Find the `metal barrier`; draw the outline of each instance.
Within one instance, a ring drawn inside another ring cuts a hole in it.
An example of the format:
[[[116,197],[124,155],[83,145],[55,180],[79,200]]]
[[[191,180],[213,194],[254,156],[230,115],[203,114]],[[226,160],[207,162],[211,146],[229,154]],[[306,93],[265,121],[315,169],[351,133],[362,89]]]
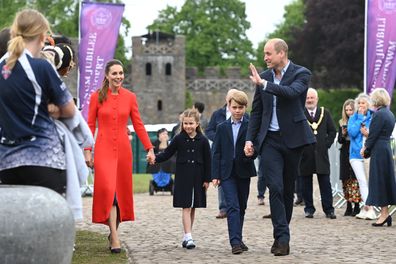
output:
[[[340,175],[339,171],[340,163],[340,145],[337,141],[337,137],[336,137],[334,142],[330,148],[328,154],[329,152],[330,170],[330,179],[332,190],[333,199],[334,203],[334,207],[341,208],[347,201],[345,200],[342,188],[342,183],[339,176]]]

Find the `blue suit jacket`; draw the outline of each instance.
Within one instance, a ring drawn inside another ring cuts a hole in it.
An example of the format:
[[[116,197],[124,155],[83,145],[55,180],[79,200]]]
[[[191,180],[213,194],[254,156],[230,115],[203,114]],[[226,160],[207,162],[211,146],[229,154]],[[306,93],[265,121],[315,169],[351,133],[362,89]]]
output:
[[[290,62],[289,66],[282,79],[279,85],[274,84],[271,69],[267,70],[260,74],[261,78],[267,80],[267,85],[265,91],[262,85],[257,85],[253,101],[246,141],[252,141],[257,151],[260,151],[268,130],[272,116],[273,106],[273,95],[277,96],[277,105],[276,112],[282,138],[288,148],[295,148],[316,142],[315,138],[308,124],[304,113],[306,96],[311,73],[308,69]]]
[[[244,151],[245,140],[248,124],[248,120],[244,117],[241,126],[238,132],[237,141],[235,147],[235,159],[234,156],[234,148],[232,128],[231,119],[226,120],[218,125],[212,147],[212,179],[217,179],[224,180],[232,176],[232,171],[233,165],[238,178],[249,178],[257,175],[254,163],[257,154],[250,158],[245,156]]]

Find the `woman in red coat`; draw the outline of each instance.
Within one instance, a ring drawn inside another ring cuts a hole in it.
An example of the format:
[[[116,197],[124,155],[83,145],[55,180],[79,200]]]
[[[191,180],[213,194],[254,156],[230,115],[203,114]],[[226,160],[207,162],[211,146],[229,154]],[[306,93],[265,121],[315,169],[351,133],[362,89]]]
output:
[[[117,232],[118,224],[123,221],[134,221],[132,177],[132,152],[130,142],[128,138],[127,129],[128,120],[130,117],[136,133],[145,148],[148,152],[148,157],[154,157],[153,148],[139,113],[136,95],[121,86],[124,79],[123,64],[117,60],[111,60],[106,64],[105,71],[105,77],[102,84],[102,87],[91,95],[88,116],[88,124],[93,134],[95,134],[96,124],[98,129],[96,139],[94,151],[94,164],[93,162],[90,150],[85,151],[86,160],[89,166],[94,167],[95,176],[94,187],[92,221],[95,223],[100,223],[108,225],[110,230],[109,240],[111,253],[119,253],[121,250]]]

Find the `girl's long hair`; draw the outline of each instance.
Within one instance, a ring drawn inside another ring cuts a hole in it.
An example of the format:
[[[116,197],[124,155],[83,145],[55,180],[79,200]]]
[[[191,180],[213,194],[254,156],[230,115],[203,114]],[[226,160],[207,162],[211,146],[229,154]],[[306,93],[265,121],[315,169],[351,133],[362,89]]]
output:
[[[25,41],[30,41],[45,33],[50,32],[50,28],[49,24],[47,20],[41,13],[36,10],[32,9],[25,9],[17,13],[17,14],[10,29],[11,39],[8,44],[8,51],[10,55],[7,60],[6,64],[9,70],[13,69],[17,61],[23,52],[25,48]]]
[[[347,99],[344,103],[342,109],[342,117],[339,121],[339,124],[340,126],[347,125],[349,118],[349,117],[346,113],[346,108],[347,106],[351,106],[351,107],[354,112],[355,106],[355,101],[352,99]]]

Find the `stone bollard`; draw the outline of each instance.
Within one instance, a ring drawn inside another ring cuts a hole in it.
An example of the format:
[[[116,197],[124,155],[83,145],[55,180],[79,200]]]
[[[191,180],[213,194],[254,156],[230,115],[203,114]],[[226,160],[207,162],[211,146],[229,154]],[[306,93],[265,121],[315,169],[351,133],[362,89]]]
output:
[[[75,226],[72,213],[63,197],[57,193],[47,188],[31,186],[0,185],[0,263],[5,264],[33,263],[42,264],[70,264],[72,259],[75,234]]]

